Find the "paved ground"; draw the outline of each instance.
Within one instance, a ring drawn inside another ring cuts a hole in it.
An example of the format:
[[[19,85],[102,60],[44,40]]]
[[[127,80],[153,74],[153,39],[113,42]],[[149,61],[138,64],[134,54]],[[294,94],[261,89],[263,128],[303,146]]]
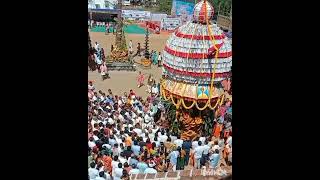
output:
[[[112,89],[113,93],[119,95],[124,93],[122,92],[128,91],[132,89],[139,95],[143,97],[147,96],[146,90],[146,86],[139,88],[137,86],[137,76],[139,71],[146,74],[144,79],[147,79],[148,75],[152,74],[158,83],[161,76],[162,69],[154,66],[150,69],[141,69],[137,64],[137,72],[117,71],[109,71],[111,79],[107,79],[102,82],[100,74],[96,71],[94,72],[88,71],[88,79],[93,80],[97,90],[101,90],[105,92],[109,89]],[[115,40],[115,36],[111,34],[107,35],[101,32],[90,32],[90,35],[92,43],[98,42],[102,48],[104,48],[106,55],[110,55],[111,44],[114,44]],[[150,50],[162,51],[169,36],[167,35],[161,35],[151,34],[149,37],[150,46]],[[127,34],[126,36],[127,44],[131,39],[133,42],[133,48],[136,52],[136,46],[139,41],[143,47],[145,36],[138,34]],[[134,60],[139,61],[138,56]]]

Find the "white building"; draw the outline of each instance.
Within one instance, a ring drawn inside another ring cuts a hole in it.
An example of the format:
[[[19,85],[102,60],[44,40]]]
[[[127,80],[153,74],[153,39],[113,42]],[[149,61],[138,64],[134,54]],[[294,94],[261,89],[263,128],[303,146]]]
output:
[[[115,9],[118,2],[118,0],[88,0],[88,9]]]

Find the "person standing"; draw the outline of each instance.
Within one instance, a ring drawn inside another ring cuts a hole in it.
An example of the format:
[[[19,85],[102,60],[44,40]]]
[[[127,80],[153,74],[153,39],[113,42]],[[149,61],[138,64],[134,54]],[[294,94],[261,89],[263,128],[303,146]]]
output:
[[[144,78],[144,74],[140,73],[142,72],[140,70],[139,73],[137,80],[138,84],[138,88],[141,88],[139,87],[143,86]]]
[[[102,81],[106,78],[108,77],[107,67],[105,62],[104,61],[100,67],[100,70]]]
[[[111,52],[113,52],[114,48],[114,47],[111,43]]]
[[[152,61],[154,65],[157,65],[158,63],[158,55],[156,51],[152,52],[154,53],[153,56],[153,57]]]
[[[158,62],[158,67],[161,67],[162,65],[162,57],[160,51],[158,56],[158,60],[157,64]]]
[[[88,170],[88,172],[90,180],[94,180],[97,176],[98,178],[99,172],[96,168],[96,164],[93,162],[91,162],[90,167]]]
[[[178,155],[179,157],[179,152],[177,150],[173,150],[168,156],[168,159],[170,159],[170,166],[171,166],[173,171],[176,171],[177,161]]]
[[[141,57],[141,47],[140,43],[138,43],[137,48],[137,52],[135,56],[139,55],[137,56]]]
[[[109,23],[106,23],[105,26],[105,35],[108,35],[109,33]]]
[[[130,56],[133,52],[133,44],[131,39],[129,42],[129,50]]]
[[[218,165],[220,158],[219,150],[217,148],[212,155],[210,157],[210,163],[211,167],[215,169]]]
[[[179,145],[177,150],[179,153],[177,160],[177,170],[184,170],[185,163],[185,159],[186,153],[184,149],[181,149],[181,145],[180,147]]]
[[[154,80],[151,74],[149,74],[147,85],[147,90],[145,90],[149,93],[151,93],[151,88],[154,82]]]
[[[100,72],[100,67],[102,63],[102,62],[98,56],[96,52],[94,55],[95,62],[97,66],[98,71]]]
[[[198,141],[198,145],[195,149],[194,156],[196,163],[196,168],[199,169],[201,168],[201,160],[203,152],[203,148],[202,143],[201,141]]]
[[[190,150],[192,146],[192,143],[190,139],[186,139],[188,140],[184,140],[182,145],[182,149],[184,149],[186,153],[185,159],[185,163],[183,164],[188,165],[189,163]]]
[[[100,50],[100,46],[98,42],[95,42],[95,46],[94,47],[97,52],[101,51]]]

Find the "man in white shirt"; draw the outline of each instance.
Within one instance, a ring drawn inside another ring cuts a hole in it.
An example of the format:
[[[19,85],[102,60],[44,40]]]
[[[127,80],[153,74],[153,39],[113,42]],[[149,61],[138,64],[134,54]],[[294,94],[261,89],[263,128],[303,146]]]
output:
[[[205,161],[206,162],[209,158],[209,153],[210,147],[207,140],[206,140],[203,146],[203,151],[202,155],[203,153],[203,158]]]
[[[159,141],[164,143],[165,142],[166,142],[168,138],[167,134],[166,136],[164,131],[161,131],[161,135],[159,137]]]
[[[199,141],[203,142],[201,143],[204,144],[205,143],[206,137],[202,136],[199,138]]]
[[[213,144],[212,150],[214,151],[217,150],[215,149],[220,150],[220,146],[218,145],[218,141],[214,141],[214,146]]]
[[[146,113],[145,117],[144,117],[145,119],[145,123],[148,124],[150,123],[148,122],[153,122],[153,117],[149,114],[151,113]]]
[[[182,147],[183,141],[184,140],[180,139],[180,135],[178,135],[176,140],[174,140],[174,145],[175,143],[176,147]]]
[[[136,128],[132,130],[136,133],[137,133],[137,136],[141,136],[142,132],[142,130],[141,129],[136,127]]]
[[[118,156],[116,156],[118,155],[114,156],[111,164],[112,166],[112,175],[114,178],[115,174],[115,170],[118,166],[119,162],[118,160]]]
[[[196,138],[195,141],[192,142],[192,148],[194,151],[197,146],[198,148],[198,144],[199,138]]]
[[[96,146],[95,141],[94,143],[94,138],[92,137],[91,136],[88,142],[88,145],[91,149]]]
[[[119,158],[120,163],[125,164],[123,163],[127,162],[127,160],[124,156],[123,152],[121,152]]]
[[[109,174],[104,172],[105,171],[101,171],[100,173],[99,171],[99,176],[94,179],[96,180],[110,180],[111,178]]]
[[[97,178],[99,174],[99,172],[95,167],[96,165],[93,161],[90,165],[90,169],[89,167],[88,172],[90,180],[95,180],[96,176]]]
[[[95,46],[94,47],[97,52],[99,52],[100,48],[100,45],[96,42],[95,41]]]
[[[151,94],[152,92],[156,98],[157,97],[159,93],[159,91],[157,85],[154,83],[151,90]]]
[[[121,180],[121,175],[122,177],[123,173],[122,163],[119,163],[117,168],[115,168],[115,172],[114,175],[115,173],[114,180]]]
[[[202,168],[201,167],[200,161],[203,153],[203,149],[202,142],[200,141],[198,141],[198,145],[195,149],[194,157],[196,161],[196,168],[198,169]]]
[[[129,53],[132,54],[133,52],[133,44],[131,39],[129,42]]]

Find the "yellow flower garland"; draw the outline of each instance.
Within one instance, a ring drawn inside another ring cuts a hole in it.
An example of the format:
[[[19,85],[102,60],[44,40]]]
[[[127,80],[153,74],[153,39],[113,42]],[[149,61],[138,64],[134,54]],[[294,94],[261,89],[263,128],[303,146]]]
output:
[[[189,107],[185,105],[184,99],[181,99],[182,106],[186,109],[191,109],[196,103],[196,102],[194,99],[191,105]]]

